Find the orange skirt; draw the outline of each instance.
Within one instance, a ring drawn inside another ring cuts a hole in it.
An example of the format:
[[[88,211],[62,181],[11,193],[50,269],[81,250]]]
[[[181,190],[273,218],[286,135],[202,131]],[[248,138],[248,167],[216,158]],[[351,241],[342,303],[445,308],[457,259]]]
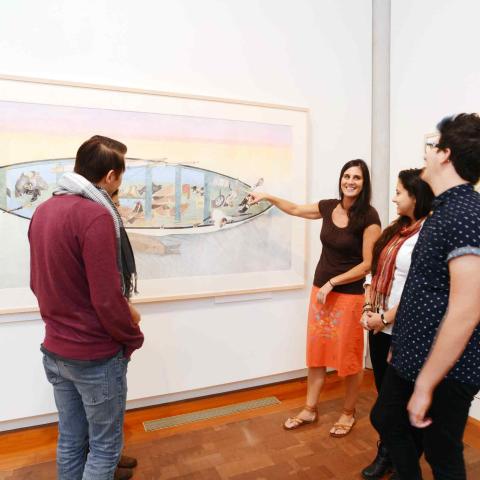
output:
[[[364,299],[364,295],[347,294],[332,292],[327,296],[326,304],[320,304],[317,300],[318,287],[312,286],[308,318],[307,343],[307,367],[330,367],[336,369],[339,376],[346,376],[355,374],[363,370],[364,334],[360,322]]]

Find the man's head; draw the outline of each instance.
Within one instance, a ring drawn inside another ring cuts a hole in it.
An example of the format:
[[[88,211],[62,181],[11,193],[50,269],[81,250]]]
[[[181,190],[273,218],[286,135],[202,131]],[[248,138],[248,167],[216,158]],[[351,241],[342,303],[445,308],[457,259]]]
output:
[[[480,178],[480,115],[463,113],[451,117],[447,117],[440,121],[437,127],[439,134],[437,138],[427,144],[425,148],[425,155],[426,167],[421,177],[430,184],[435,183],[436,179],[441,177],[445,178],[459,175],[461,179],[472,184],[476,184]]]
[[[119,188],[125,168],[125,155],[127,151],[127,147],[122,143],[107,137],[97,135],[92,137],[81,145],[77,153],[74,169],[74,172],[84,177],[91,182],[103,188],[110,194]]]

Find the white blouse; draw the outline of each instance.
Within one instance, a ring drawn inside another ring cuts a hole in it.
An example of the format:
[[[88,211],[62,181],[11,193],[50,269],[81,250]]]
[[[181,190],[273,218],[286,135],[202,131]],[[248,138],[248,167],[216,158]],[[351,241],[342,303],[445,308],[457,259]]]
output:
[[[407,277],[411,262],[411,256],[414,248],[419,236],[420,231],[406,240],[402,245],[397,254],[394,274],[391,291],[387,305],[387,311],[399,303]],[[389,325],[382,330],[383,333],[390,334],[392,333],[393,325]],[[366,278],[365,285],[371,285],[372,276],[369,273]]]

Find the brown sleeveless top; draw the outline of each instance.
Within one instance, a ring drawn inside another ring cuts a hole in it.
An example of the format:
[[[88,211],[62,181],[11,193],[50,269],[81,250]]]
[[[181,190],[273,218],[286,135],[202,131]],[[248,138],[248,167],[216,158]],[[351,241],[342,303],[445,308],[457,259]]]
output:
[[[320,239],[322,244],[322,252],[316,269],[313,284],[318,287],[322,287],[328,280],[349,270],[363,261],[362,249],[363,243],[363,233],[366,228],[373,224],[381,225],[378,213],[373,207],[370,207],[365,217],[363,227],[355,231],[353,231],[348,224],[346,228],[340,228],[333,223],[332,216],[333,209],[341,202],[337,199],[330,199],[328,200],[321,200],[318,204],[319,211],[323,218],[323,222],[320,235]],[[334,287],[333,291],[340,293],[359,294],[363,294],[363,290],[364,278],[351,283]]]

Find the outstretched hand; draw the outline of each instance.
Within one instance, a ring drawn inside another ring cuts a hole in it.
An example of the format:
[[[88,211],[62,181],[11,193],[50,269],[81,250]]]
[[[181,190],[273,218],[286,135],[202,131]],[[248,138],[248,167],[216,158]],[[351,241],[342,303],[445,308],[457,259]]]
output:
[[[248,195],[248,204],[251,205],[255,204],[262,200],[265,200],[267,196],[267,194],[261,192],[257,192],[253,193],[253,192]]]

